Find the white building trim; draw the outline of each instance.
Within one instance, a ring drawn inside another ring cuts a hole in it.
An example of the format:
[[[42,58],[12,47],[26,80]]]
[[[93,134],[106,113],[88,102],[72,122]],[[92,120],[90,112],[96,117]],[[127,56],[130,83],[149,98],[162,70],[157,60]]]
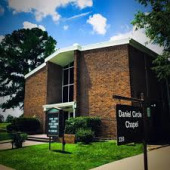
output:
[[[41,69],[46,66],[46,63],[44,63],[42,64],[27,74],[25,75],[25,79],[26,79],[31,76],[31,75],[35,73]]]
[[[102,48],[114,46],[121,45],[129,44],[136,48],[153,56],[158,55],[157,53],[151,50],[145,46],[134,40],[130,38],[125,38],[127,39],[123,39],[114,41],[110,41],[98,43],[84,46],[80,46],[79,44],[75,44],[72,46],[60,49],[59,49],[55,52],[45,59],[45,63],[44,63],[35,69],[33,70],[29,73],[25,75],[25,79],[27,78],[42,68],[46,65],[46,62],[50,61],[57,56],[61,56],[68,52],[75,51],[73,50],[85,51],[89,50]]]

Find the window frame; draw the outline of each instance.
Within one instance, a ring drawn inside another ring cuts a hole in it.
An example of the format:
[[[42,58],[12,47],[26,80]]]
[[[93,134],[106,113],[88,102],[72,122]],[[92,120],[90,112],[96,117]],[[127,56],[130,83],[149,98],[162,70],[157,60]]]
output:
[[[63,97],[64,97],[63,92],[64,94],[64,87],[68,86],[66,87],[68,87],[68,92],[67,90],[68,95],[66,96],[68,96],[67,100],[68,98],[67,102],[72,102],[74,100],[74,61],[72,62],[67,65],[64,67],[63,66],[62,73],[62,103],[66,102]],[[67,70],[68,70],[68,84],[65,84],[64,86],[64,71]],[[70,72],[71,68],[73,68],[73,83],[70,83]],[[70,86],[73,86],[73,100],[70,100]],[[73,64],[71,67],[71,65],[73,63]]]

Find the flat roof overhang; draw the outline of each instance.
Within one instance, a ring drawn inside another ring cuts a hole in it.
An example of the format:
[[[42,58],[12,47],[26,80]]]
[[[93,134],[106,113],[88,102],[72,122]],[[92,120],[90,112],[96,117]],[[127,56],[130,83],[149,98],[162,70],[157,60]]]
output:
[[[81,50],[81,47],[77,44],[74,45],[70,47],[59,49],[45,59],[45,62],[27,74],[25,75],[25,79],[26,79],[30,76],[37,72],[39,70],[46,66],[47,61],[48,62],[51,62],[55,64],[60,65],[62,67],[63,67],[69,64],[69,63],[74,61],[74,51],[77,50]]]
[[[73,111],[73,113],[76,108],[76,102],[66,102],[64,103],[49,104],[43,105],[43,110],[46,111],[47,111],[52,108],[61,109],[65,111]]]
[[[94,44],[83,46],[79,46],[81,45],[76,44],[70,47],[59,49],[52,54],[44,60],[46,61],[38,67],[33,70],[27,74],[25,75],[25,79],[26,79],[30,76],[37,72],[39,70],[46,66],[47,61],[48,62],[51,62],[59,65],[63,67],[65,66],[74,60],[74,52],[75,50],[84,51],[95,49],[103,48],[113,46],[129,44],[138,49],[152,56],[154,56],[158,55],[158,54],[148,48],[131,38],[127,38],[123,39],[114,41],[110,41]]]

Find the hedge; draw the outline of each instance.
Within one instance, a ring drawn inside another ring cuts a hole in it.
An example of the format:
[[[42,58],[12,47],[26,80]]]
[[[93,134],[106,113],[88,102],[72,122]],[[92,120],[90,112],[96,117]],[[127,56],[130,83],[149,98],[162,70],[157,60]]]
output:
[[[67,120],[66,119],[65,133],[72,134],[76,134],[76,132],[80,129],[91,129],[94,133],[95,136],[99,136],[100,135],[101,119],[97,117],[78,117],[74,118],[71,118]]]
[[[40,121],[38,119],[34,118],[17,118],[13,120],[11,124],[7,126],[7,130],[8,132],[17,131],[29,133],[36,132],[39,130],[40,126]]]
[[[82,142],[86,144],[88,144],[92,142],[93,142],[94,136],[94,132],[90,129],[78,129],[76,133],[76,137],[77,141]]]

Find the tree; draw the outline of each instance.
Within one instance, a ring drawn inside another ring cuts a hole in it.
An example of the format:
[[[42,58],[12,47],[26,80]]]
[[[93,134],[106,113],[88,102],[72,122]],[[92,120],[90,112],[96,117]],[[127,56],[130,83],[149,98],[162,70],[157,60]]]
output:
[[[49,36],[47,32],[37,28],[31,29],[22,29],[12,32],[12,34],[7,34],[0,44],[0,97],[6,97],[7,100],[3,103],[2,103],[0,107],[5,110],[6,109],[18,107],[23,108],[24,92],[25,82],[24,75],[26,74],[44,62],[44,59],[52,53],[53,53],[55,49],[56,41],[50,36]]]
[[[0,114],[0,123],[4,122],[4,116]]]
[[[170,109],[170,90],[169,92],[170,84],[170,24],[169,20],[170,16],[170,1],[168,0],[139,0],[137,1],[146,7],[149,7],[150,11],[151,12],[146,13],[139,11],[138,12],[135,16],[135,18],[132,22],[133,26],[134,24],[137,28],[144,28],[147,36],[150,38],[151,42],[152,42],[159,45],[164,47],[164,49],[163,54],[158,56],[154,61],[153,63],[154,65],[153,70],[156,72],[158,79],[166,82],[167,89],[167,93],[169,106],[169,111]]]

